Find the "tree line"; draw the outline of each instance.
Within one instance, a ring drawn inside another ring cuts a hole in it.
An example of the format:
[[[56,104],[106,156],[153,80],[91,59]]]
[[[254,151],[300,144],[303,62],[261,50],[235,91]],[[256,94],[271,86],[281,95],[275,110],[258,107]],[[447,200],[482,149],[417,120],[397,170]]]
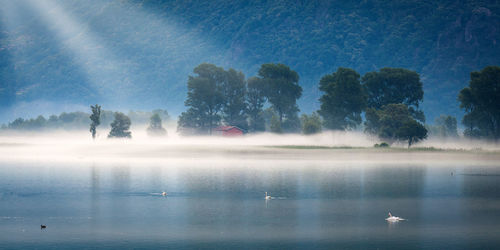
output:
[[[132,133],[130,130],[131,120],[128,116],[121,112],[114,112],[114,119],[110,125],[111,129],[108,134],[107,138],[132,138]],[[161,110],[156,110],[150,118],[150,122],[148,127],[147,132],[149,136],[166,136],[167,132],[162,125],[162,120],[160,116]],[[93,139],[95,139],[96,135],[97,126],[99,126],[101,122],[101,107],[97,104],[90,106],[91,110],[91,114],[89,117],[91,121],[90,127],[89,131],[90,131]]]
[[[188,92],[185,104],[189,109],[180,115],[178,122],[178,130],[185,134],[212,134],[212,129],[222,123],[235,126],[251,132],[266,131],[265,120],[272,121],[269,129],[274,132],[298,132],[300,128],[300,122],[298,116],[299,109],[296,101],[302,94],[302,89],[299,85],[299,75],[284,64],[262,64],[257,76],[246,79],[243,73],[233,69],[225,70],[212,64],[205,63],[196,67],[193,71],[195,75],[189,77],[187,84]],[[271,109],[263,110],[265,103],[270,105]]]
[[[420,107],[424,95],[423,85],[417,72],[401,68],[383,68],[378,71],[369,72],[362,76],[353,69],[340,67],[337,71],[322,77],[319,82],[320,100],[320,109],[309,115],[298,116],[300,110],[296,102],[302,96],[302,88],[299,84],[299,74],[286,65],[269,63],[261,65],[257,75],[246,79],[243,73],[231,68],[227,70],[212,64],[204,63],[196,67],[187,82],[188,93],[185,105],[188,109],[178,117],[178,131],[184,134],[212,134],[213,129],[220,125],[236,126],[247,132],[269,131],[276,133],[297,133],[312,134],[320,132],[323,128],[331,130],[353,130],[362,127],[365,132],[378,136],[382,140],[392,143],[397,141],[406,142],[409,146],[432,135],[442,137],[458,137],[456,117],[444,115],[438,117],[433,125],[425,125],[425,116]],[[464,136],[498,141],[500,137],[500,66],[489,66],[477,72],[472,72],[469,86],[460,91],[458,98],[461,107],[466,112],[461,122],[465,127]],[[53,115],[46,119],[42,116],[27,120],[19,118],[1,127],[5,129],[36,129],[46,127],[56,128],[62,124],[87,124],[90,117],[90,134],[95,138],[98,125],[110,122],[111,130],[108,137],[131,137],[130,127],[131,121],[130,116],[149,118],[148,135],[165,135],[166,131],[162,126],[162,117],[169,118],[166,110],[156,110],[151,113],[129,112],[129,116],[119,112],[103,111],[98,104],[91,106],[91,116],[83,112],[63,113],[58,116]]]
[[[108,110],[102,110],[98,104],[90,106],[91,113],[81,112],[64,112],[59,115],[50,115],[48,119],[41,115],[35,118],[28,119],[18,118],[13,121],[6,124],[2,125],[1,129],[6,130],[13,130],[28,131],[65,129],[69,130],[74,129],[82,129],[89,128],[89,118],[90,120],[90,131],[93,138],[95,138],[97,133],[97,127],[104,123],[106,127],[110,127],[113,132],[111,137],[128,137],[126,132],[129,130],[131,124],[149,124],[147,131],[149,135],[156,136],[166,135],[167,131],[162,126],[162,121],[168,121],[171,119],[167,111],[163,109],[156,109],[152,111],[130,111],[126,114],[119,112],[115,112]]]
[[[353,130],[363,126],[365,132],[376,135],[381,139],[389,142],[404,141],[410,146],[415,143],[426,138],[429,134],[442,137],[458,137],[456,117],[444,115],[437,118],[434,125],[425,125],[425,116],[420,107],[424,96],[423,85],[417,72],[402,68],[383,68],[378,71],[369,72],[362,76],[353,69],[340,67],[337,71],[322,77],[318,85],[322,95],[319,100],[321,105],[319,110],[309,115],[304,114],[299,118],[298,114],[300,110],[296,102],[302,96],[302,88],[299,84],[299,75],[286,64],[262,64],[257,75],[246,79],[243,73],[231,68],[227,70],[212,64],[204,63],[193,69],[194,76],[189,76],[187,83],[188,92],[185,105],[188,109],[179,116],[178,129],[182,134],[211,134],[213,129],[221,124],[236,126],[249,132],[269,131],[277,133],[292,133],[301,131],[305,134],[317,133],[323,128],[331,130]],[[462,122],[467,127],[464,136],[499,139],[500,90],[499,83],[500,67],[490,66],[479,72],[472,72],[470,86],[461,91],[458,99],[466,114]]]

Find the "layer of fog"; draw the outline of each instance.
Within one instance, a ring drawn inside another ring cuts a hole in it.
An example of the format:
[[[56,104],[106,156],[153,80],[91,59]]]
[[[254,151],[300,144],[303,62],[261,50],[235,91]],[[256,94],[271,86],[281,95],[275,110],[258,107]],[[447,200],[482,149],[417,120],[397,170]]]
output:
[[[105,162],[111,163],[126,162],[156,163],[195,162],[236,162],[247,160],[257,161],[280,160],[303,162],[325,161],[332,162],[350,162],[396,164],[405,162],[414,163],[427,163],[446,160],[459,163],[485,161],[496,165],[500,160],[500,147],[496,144],[464,139],[446,140],[430,139],[412,146],[417,148],[430,147],[453,150],[447,151],[423,150],[406,150],[405,144],[393,144],[390,149],[377,149],[372,146],[381,141],[364,133],[352,131],[340,132],[329,131],[309,136],[297,134],[282,135],[267,133],[249,134],[239,137],[207,136],[181,136],[171,127],[167,128],[168,137],[148,137],[145,127],[136,126],[132,131],[132,139],[107,139],[107,130],[100,130],[96,139],[92,140],[90,133],[85,131],[21,132],[4,131],[0,133],[0,162],[80,162],[84,163]]]

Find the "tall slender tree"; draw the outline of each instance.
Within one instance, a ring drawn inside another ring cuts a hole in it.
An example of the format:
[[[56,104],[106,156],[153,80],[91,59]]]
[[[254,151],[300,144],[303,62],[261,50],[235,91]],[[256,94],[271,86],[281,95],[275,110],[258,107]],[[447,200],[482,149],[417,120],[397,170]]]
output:
[[[92,135],[92,138],[95,139],[96,135],[96,129],[100,124],[101,108],[102,107],[97,104],[94,106],[90,105],[92,113],[90,116],[91,123],[90,126],[90,131]]]

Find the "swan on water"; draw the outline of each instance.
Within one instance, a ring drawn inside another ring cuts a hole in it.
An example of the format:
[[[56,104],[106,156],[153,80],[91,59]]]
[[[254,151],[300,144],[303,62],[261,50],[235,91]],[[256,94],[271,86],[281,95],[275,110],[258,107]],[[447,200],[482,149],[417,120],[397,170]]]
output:
[[[389,217],[384,220],[386,220],[390,222],[393,222],[402,221],[406,219],[400,217],[394,216],[389,212],[388,215]]]
[[[161,194],[163,196],[167,196],[167,193],[163,191]]]
[[[273,198],[267,194],[269,193],[265,192],[265,200],[269,200]]]

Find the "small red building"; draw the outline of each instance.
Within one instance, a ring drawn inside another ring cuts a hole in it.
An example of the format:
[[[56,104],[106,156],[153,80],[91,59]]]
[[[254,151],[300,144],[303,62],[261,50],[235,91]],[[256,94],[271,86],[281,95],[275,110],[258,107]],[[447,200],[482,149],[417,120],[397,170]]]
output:
[[[215,133],[213,134],[219,135],[231,137],[236,136],[242,136],[244,133],[245,132],[241,129],[235,126],[220,126],[216,128],[215,129]]]

